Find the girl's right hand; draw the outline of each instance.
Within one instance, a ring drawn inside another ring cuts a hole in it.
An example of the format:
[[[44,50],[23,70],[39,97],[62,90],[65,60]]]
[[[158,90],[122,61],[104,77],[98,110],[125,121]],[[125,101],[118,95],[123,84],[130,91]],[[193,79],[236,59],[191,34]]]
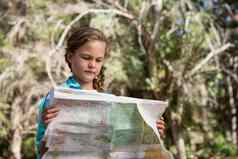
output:
[[[60,107],[55,106],[51,106],[46,108],[45,109],[43,112],[42,119],[45,125],[48,125],[57,115],[60,109],[58,108]]]

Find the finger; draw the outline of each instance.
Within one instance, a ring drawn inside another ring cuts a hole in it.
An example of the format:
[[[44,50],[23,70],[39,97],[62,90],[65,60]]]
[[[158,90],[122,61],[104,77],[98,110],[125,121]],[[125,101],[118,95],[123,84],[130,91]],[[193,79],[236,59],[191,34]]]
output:
[[[165,121],[161,120],[159,120],[155,122],[157,123],[155,124],[158,124],[165,125]]]
[[[57,116],[58,112],[54,112],[56,113],[51,113],[47,114],[43,117],[45,121],[46,120],[51,119],[51,118],[55,118]]]
[[[158,124],[156,125],[157,129],[161,130],[165,130],[165,126],[161,124]]]
[[[165,136],[165,135],[164,131],[160,130],[159,129],[159,133],[162,138],[166,137]]]
[[[160,120],[164,120],[164,118],[165,117],[161,116]]]
[[[46,124],[47,124],[57,116],[57,113],[48,115],[47,116],[43,118],[43,123]]]
[[[45,118],[44,123],[47,125],[56,118],[57,114],[52,114],[49,118]]]
[[[49,107],[51,108],[46,108],[45,111],[45,113],[54,113],[59,111],[60,109],[57,107]]]
[[[164,131],[163,130],[159,130],[160,135],[163,135],[164,133]]]
[[[52,119],[45,120],[45,124],[47,125],[54,120],[54,118],[50,118]]]

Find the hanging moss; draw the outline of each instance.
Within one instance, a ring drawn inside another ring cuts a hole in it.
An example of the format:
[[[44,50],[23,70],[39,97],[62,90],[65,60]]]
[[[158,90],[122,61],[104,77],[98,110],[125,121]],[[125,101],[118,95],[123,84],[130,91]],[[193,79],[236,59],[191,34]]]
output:
[[[4,41],[5,37],[4,33],[0,31],[0,46],[4,46],[5,43],[5,39]]]
[[[33,74],[35,79],[40,80],[44,77],[46,76],[45,67],[44,63],[36,57],[33,57],[29,58],[26,62],[27,68],[28,66],[31,70]]]
[[[5,58],[0,58],[0,73],[2,73],[7,67],[11,65],[11,64],[10,60],[9,60]]]

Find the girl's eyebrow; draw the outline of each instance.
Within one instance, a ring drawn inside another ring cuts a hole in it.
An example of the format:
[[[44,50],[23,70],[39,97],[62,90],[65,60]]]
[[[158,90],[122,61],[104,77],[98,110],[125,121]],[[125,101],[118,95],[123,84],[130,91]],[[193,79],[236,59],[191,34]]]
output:
[[[92,55],[90,55],[90,53],[85,52],[81,52],[80,55],[83,56],[87,56],[92,57]],[[104,56],[100,57],[95,57],[97,58],[104,59]]]
[[[83,52],[78,55],[80,56],[86,56],[91,58],[92,56],[91,57],[90,53],[85,53]]]
[[[90,53],[86,52],[80,52],[80,55],[86,55],[91,56]]]

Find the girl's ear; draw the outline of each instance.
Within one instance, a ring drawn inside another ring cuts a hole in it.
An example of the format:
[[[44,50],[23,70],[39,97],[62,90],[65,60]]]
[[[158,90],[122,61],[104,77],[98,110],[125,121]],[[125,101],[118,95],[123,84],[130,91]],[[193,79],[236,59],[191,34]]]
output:
[[[66,53],[66,58],[69,63],[71,63],[72,59],[72,55],[74,55],[72,53],[68,53],[67,55]]]

